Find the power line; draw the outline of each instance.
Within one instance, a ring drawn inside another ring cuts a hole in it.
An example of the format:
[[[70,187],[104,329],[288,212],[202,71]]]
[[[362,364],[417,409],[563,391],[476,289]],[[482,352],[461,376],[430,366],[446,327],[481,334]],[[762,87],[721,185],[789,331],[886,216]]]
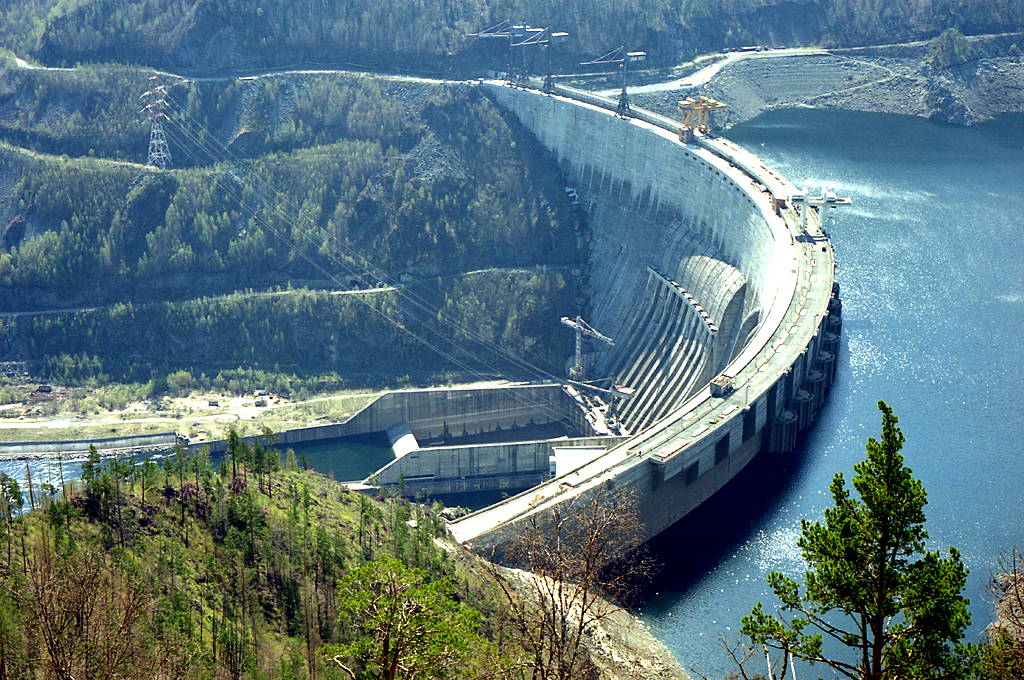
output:
[[[390,282],[394,289],[400,296],[420,311],[438,319],[445,325],[490,349],[516,364],[522,369],[531,371],[535,375],[557,379],[548,372],[525,361],[469,328],[452,319],[407,288],[399,283]],[[363,270],[352,268],[329,252],[323,254],[330,262],[366,287],[372,287],[376,281],[388,282],[390,277],[359,253],[340,243],[339,248],[346,251],[352,259],[364,266]],[[295,220],[276,205],[266,191],[260,186],[233,175],[234,179],[251,190],[262,203],[270,208],[272,212],[291,226],[295,226]],[[290,238],[260,216],[257,211],[252,216],[271,234],[287,244]],[[328,278],[337,282],[336,276],[328,272],[301,248],[297,252],[307,263]],[[218,181],[227,194],[244,206],[244,196],[240,196],[231,184],[222,183],[219,176]],[[284,199],[294,211],[299,212],[284,194],[270,187],[270,192]],[[186,139],[195,143],[202,142],[183,129]],[[304,233],[300,237],[313,246],[319,245]],[[251,171],[247,173],[258,180],[258,174]]]
[[[392,289],[398,297],[454,332],[462,335],[528,373],[549,381],[564,383],[564,379],[521,358],[452,318],[398,282]],[[246,163],[195,118],[169,98],[164,101],[179,113],[181,121],[168,117],[172,134],[183,151],[201,168],[204,164],[200,158],[187,149],[191,145],[214,161],[222,157],[237,166],[246,168]],[[295,230],[296,220],[282,208],[282,204],[301,218],[301,213],[288,196],[278,190],[248,166],[245,180],[234,173],[229,174],[237,183],[251,191],[256,199],[284,222],[309,245],[320,248],[304,230]],[[390,277],[361,253],[339,239],[334,245],[362,269],[348,265],[329,250],[320,255],[366,287],[375,281],[366,281],[367,274],[377,281],[389,282]],[[484,379],[488,377],[437,343],[415,332],[399,320],[393,318],[371,303],[362,295],[356,295],[357,299],[397,328],[468,373]],[[424,329],[435,335],[440,341],[468,355],[478,364],[499,375],[504,372],[434,328],[428,323],[423,323]],[[290,244],[289,236],[273,226],[254,205],[252,220],[285,244]],[[225,173],[216,173],[216,181],[224,192],[241,206],[245,205],[244,190],[240,196],[235,182],[225,182]],[[329,272],[297,244],[293,250],[312,267],[329,279],[339,283],[335,275]],[[540,409],[561,420],[561,413],[544,405]],[[522,403],[528,403],[515,389],[509,392]],[[280,198],[279,202],[271,201],[272,197]]]
[[[521,358],[452,318],[405,286],[395,280],[367,257],[339,239],[334,245],[361,268],[352,268],[329,251],[322,254],[333,265],[343,270],[365,287],[373,287],[378,280],[392,285],[404,299],[420,311],[438,319],[441,323],[492,350],[521,369],[540,377],[560,381],[560,377]],[[293,228],[297,221],[279,207],[280,203],[271,200],[271,195],[282,200],[285,208],[301,218],[301,212],[288,196],[260,178],[252,168],[248,168],[246,179],[233,175],[236,180],[251,190],[262,203],[270,208],[272,212]],[[208,143],[182,126],[181,130],[187,139],[214,158],[221,154],[237,165],[244,167],[245,163],[221,142]],[[307,254],[307,250],[299,248],[297,252],[308,263],[336,283],[336,277],[329,273]],[[268,223],[264,222],[268,231],[286,244],[290,243],[289,235],[283,234]],[[298,230],[301,238],[309,245],[319,250],[321,244],[315,241],[303,230]],[[202,130],[202,124],[179,107],[182,115]],[[244,205],[243,199],[233,195],[240,205]]]

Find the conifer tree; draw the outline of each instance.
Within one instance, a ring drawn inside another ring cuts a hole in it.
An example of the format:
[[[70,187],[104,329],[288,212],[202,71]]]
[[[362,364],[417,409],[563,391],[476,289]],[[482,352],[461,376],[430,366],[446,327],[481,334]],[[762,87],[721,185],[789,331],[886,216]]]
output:
[[[406,568],[398,559],[387,557],[351,570],[338,583],[339,622],[353,633],[349,643],[327,645],[321,651],[351,678],[364,677],[385,680],[436,677],[467,677],[459,670],[476,654],[481,654],[485,643],[477,632],[479,615],[475,610],[458,602],[453,596],[453,586],[448,578],[431,581],[423,570]],[[347,665],[353,661],[365,670],[362,674]]]
[[[843,676],[856,680],[931,679],[964,677],[973,648],[959,642],[970,621],[967,598],[961,595],[968,574],[957,550],[951,546],[946,556],[923,550],[928,535],[924,527],[926,496],[921,480],[915,479],[900,453],[905,440],[892,409],[881,400],[882,440],[868,439],[865,459],[854,466],[853,489],[859,498],[851,494],[841,473],[835,476],[830,489],[835,506],[825,510],[824,522],[803,520],[798,545],[808,566],[803,585],[775,571],[767,580],[781,604],[772,615],[760,603],[743,619],[741,632],[755,643],[791,653],[794,657],[827,665]]]

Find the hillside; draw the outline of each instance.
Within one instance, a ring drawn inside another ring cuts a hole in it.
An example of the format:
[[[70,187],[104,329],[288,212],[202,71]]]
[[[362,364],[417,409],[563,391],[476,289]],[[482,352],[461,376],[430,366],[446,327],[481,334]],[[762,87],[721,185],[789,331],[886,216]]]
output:
[[[9,69],[0,76],[5,91],[0,112],[0,133],[11,146],[0,149],[6,167],[2,216],[6,249],[31,247],[68,265],[52,269],[30,257],[0,265],[0,283],[45,290],[71,306],[85,290],[96,301],[143,299],[152,288],[212,293],[248,286],[263,288],[296,279],[329,280],[337,267],[350,271],[345,280],[387,272],[397,280],[400,272],[436,276],[493,266],[572,263],[573,222],[555,170],[545,163],[539,145],[509,117],[470,87],[334,75],[286,77],[212,83],[169,81],[167,133],[174,171],[139,182],[148,144],[148,128],[136,102],[148,86],[145,71],[108,68],[59,71]],[[207,280],[180,282],[175,277],[195,270]],[[7,298],[18,308],[31,307],[31,299]]]
[[[464,73],[484,68],[501,68],[506,59],[507,45],[478,46],[468,35],[508,19],[569,32],[569,41],[560,48],[562,66],[568,67],[622,45],[647,51],[657,64],[670,65],[695,54],[744,45],[816,45],[838,47],[885,44],[932,38],[951,26],[967,34],[998,33],[1019,30],[1024,23],[1024,7],[1015,0],[980,0],[969,3],[950,3],[944,0],[898,3],[887,0],[711,0],[704,1],[628,0],[618,3],[590,0],[569,5],[553,1],[451,0],[410,3],[399,0],[303,3],[269,0],[257,3],[243,0],[138,0],[116,3],[105,0],[29,0],[6,15],[0,27],[1,45],[48,65],[70,65],[80,62],[122,62],[197,73],[303,64],[326,64]]]
[[[919,116],[960,125],[972,124],[1005,113],[1024,112],[1024,65],[1018,45],[1024,44],[1024,33],[995,36],[966,37],[952,30],[930,41],[889,46],[825,50],[790,50],[728,55],[714,66],[715,73],[705,80],[695,73],[676,80],[678,87],[664,87],[651,77],[645,78],[646,85],[634,86],[630,93],[635,104],[670,117],[677,116],[676,106],[681,96],[709,96],[727,104],[727,110],[713,114],[713,127],[720,130],[742,122],[769,110],[787,108],[829,108]]]
[[[339,624],[338,578],[348,570],[390,555],[426,572],[430,580],[449,579],[458,584],[460,596],[476,607],[489,607],[479,580],[468,586],[466,568],[433,541],[445,533],[437,508],[366,498],[312,473],[297,472],[294,456],[278,461],[277,452],[258,447],[215,469],[206,456],[169,458],[164,465],[93,460],[84,467],[82,485],[61,498],[49,483],[42,486],[50,495],[30,499],[39,509],[20,518],[17,505],[29,511],[30,498],[4,479],[6,545],[0,605],[3,609],[2,652],[8,673],[53,677],[110,677],[130,671],[137,677],[253,677],[335,677],[319,647],[348,639]]]
[[[83,480],[61,494],[58,480],[23,490],[5,474],[0,479],[4,510],[0,515],[0,666],[9,677],[182,678],[346,678],[335,658],[361,673],[372,667],[357,650],[373,637],[372,611],[361,604],[373,572],[386,567],[401,581],[405,598],[429,609],[408,625],[439,628],[440,662],[452,678],[519,677],[530,667],[495,582],[495,569],[447,539],[441,504],[424,505],[394,498],[367,498],[315,473],[299,471],[293,453],[278,454],[269,435],[251,448],[240,443],[235,455],[214,466],[205,455],[169,457],[161,467],[152,462],[101,461],[96,455],[83,467]],[[648,677],[685,678],[667,652],[626,615],[585,640],[594,657],[582,667],[600,667],[603,678],[625,677],[634,669],[644,669]],[[410,654],[431,654],[424,642]]]
[[[44,70],[9,66],[0,73],[0,224],[5,226],[0,263],[0,302],[10,315],[2,322],[2,357],[43,380],[145,382],[183,370],[212,376],[239,367],[280,375],[325,376],[336,387],[442,380],[452,370],[466,377],[516,371],[509,358],[524,358],[558,374],[572,343],[551,320],[576,311],[570,267],[579,259],[574,247],[577,224],[557,170],[518,123],[469,86],[326,73],[203,82],[166,78],[168,116],[166,128],[172,160],[167,173],[145,171],[149,129],[139,114],[139,94],[151,86],[144,71],[115,67]],[[506,358],[474,348],[473,340],[497,343]],[[414,339],[426,335],[442,355]]]

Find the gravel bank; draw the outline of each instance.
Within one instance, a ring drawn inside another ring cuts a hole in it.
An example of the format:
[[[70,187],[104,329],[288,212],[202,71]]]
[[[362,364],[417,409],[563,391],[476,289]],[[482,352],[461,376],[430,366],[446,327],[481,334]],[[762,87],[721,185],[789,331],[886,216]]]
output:
[[[985,120],[1001,113],[1024,113],[1024,60],[1014,45],[1024,45],[1024,34],[974,40],[976,58],[964,64],[941,70],[928,63],[929,47],[926,43],[893,47],[867,48],[802,55],[765,53],[727,63],[707,83],[697,87],[658,91],[653,87],[631,89],[631,101],[640,106],[674,118],[677,100],[689,96],[706,95],[727,103],[728,111],[714,114],[714,128],[726,128],[754,117],[765,111],[782,108],[806,107],[892,113],[921,116],[944,122],[967,125]]]

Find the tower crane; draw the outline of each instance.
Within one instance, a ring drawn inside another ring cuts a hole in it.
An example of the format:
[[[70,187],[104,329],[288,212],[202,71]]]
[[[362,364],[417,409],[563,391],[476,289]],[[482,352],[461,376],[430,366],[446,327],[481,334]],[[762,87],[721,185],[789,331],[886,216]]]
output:
[[[622,64],[622,87],[617,109],[618,114],[624,116],[628,115],[631,109],[627,93],[627,68],[629,63],[638,63],[646,60],[647,53],[639,51],[629,52],[624,45],[594,60],[582,63],[581,66],[585,66],[609,64]]]
[[[581,316],[577,316],[575,320],[565,317],[561,317],[561,323],[566,326],[574,330],[576,335],[575,350],[575,364],[570,370],[570,378],[579,381],[584,381],[586,373],[582,357],[582,341],[584,336],[590,337],[603,341],[610,345],[614,346],[614,341],[610,338],[597,331],[584,321]]]

